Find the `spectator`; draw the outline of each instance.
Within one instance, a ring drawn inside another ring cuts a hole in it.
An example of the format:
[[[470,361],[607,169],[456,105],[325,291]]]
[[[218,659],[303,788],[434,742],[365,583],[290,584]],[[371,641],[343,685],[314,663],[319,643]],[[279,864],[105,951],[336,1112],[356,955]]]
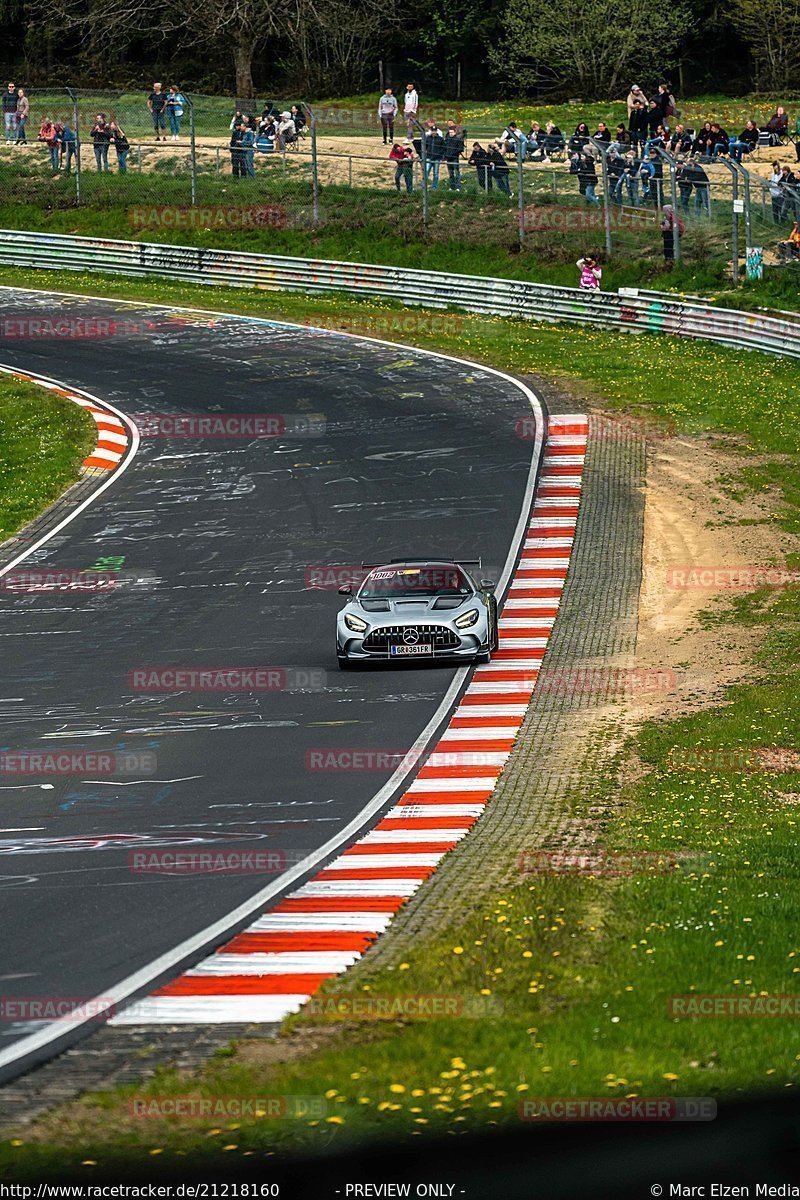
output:
[[[647,112],[647,125],[648,133],[650,138],[656,138],[659,127],[663,124],[663,120],[661,112],[655,100],[650,100]]]
[[[694,191],[694,208],[696,213],[702,209],[707,216],[711,217],[710,196],[710,187],[709,178],[700,162],[693,162],[691,166],[691,179]]]
[[[478,142],[474,142],[472,148],[472,152],[467,164],[475,166],[478,184],[481,189],[488,191],[492,191],[492,173],[490,165],[490,157],[488,151],[481,146]]]
[[[232,128],[230,140],[230,152],[232,176],[235,178],[242,178],[244,173],[243,166],[242,136],[245,126],[240,114],[236,115],[240,118]]]
[[[782,219],[783,199],[782,185],[783,175],[783,171],[782,164],[776,159],[772,164],[772,171],[769,178],[769,188],[771,200],[773,220],[774,224],[780,224]]]
[[[779,261],[783,264],[800,259],[800,223],[795,220],[787,241],[779,243],[777,247]]]
[[[292,105],[290,111],[291,118],[294,122],[296,131],[299,135],[306,136],[302,133],[307,124],[305,113],[298,105]]]
[[[576,154],[576,171],[580,194],[584,197],[588,204],[599,205],[600,201],[596,195],[597,175],[596,168],[593,156],[589,154]]]
[[[692,177],[691,166],[683,159],[678,159],[676,169],[676,181],[680,197],[679,202],[682,209],[688,210],[692,191]]]
[[[638,84],[632,84],[627,97],[627,105],[629,120],[632,115],[635,105],[638,102],[646,112],[648,104],[648,99],[641,89]]]
[[[432,190],[438,188],[439,175],[441,163],[444,158],[444,140],[443,135],[433,119],[428,119],[425,136],[425,147],[426,171],[428,179],[432,178]]]
[[[611,134],[605,122],[599,120],[597,130],[593,136],[596,141],[607,143],[611,143]]]
[[[586,122],[582,121],[577,125],[574,133],[569,142],[569,149],[571,153],[582,153],[586,143],[590,141],[591,135],[589,128]]]
[[[553,122],[547,122],[545,129],[545,162],[549,161],[551,155],[564,150],[566,145],[565,137],[559,127]]]
[[[767,123],[766,130],[770,136],[770,145],[777,146],[788,133],[789,117],[783,106],[778,106],[775,112]]]
[[[184,96],[173,83],[169,88],[169,92],[165,103],[165,107],[169,123],[171,140],[178,140],[180,135],[180,126],[186,103]]]
[[[662,212],[662,218],[660,226],[662,235],[664,260],[667,269],[672,269],[675,258],[674,230],[677,229],[679,239],[685,231],[685,226],[683,221],[675,212],[671,204],[664,204]]]
[[[394,126],[398,108],[397,100],[391,88],[386,88],[380,98],[378,104],[378,119],[381,126],[384,146],[394,141]]]
[[[408,136],[411,136],[417,117],[419,105],[419,98],[413,82],[409,82],[406,86],[406,93],[404,99],[404,118],[406,122]]]
[[[646,140],[648,127],[648,114],[641,102],[637,99],[634,104],[629,120],[629,129],[631,140],[631,144],[634,151],[643,146]]]
[[[622,192],[625,161],[620,155],[614,143],[612,143],[607,153],[606,164],[609,191],[611,199],[619,205],[622,201]]]
[[[274,153],[276,133],[276,128],[274,120],[270,118],[268,121],[261,119],[259,123],[259,127],[256,139],[256,150],[261,153],[269,154]]]
[[[720,155],[728,155],[730,138],[727,133],[716,121],[711,127],[714,139],[712,149],[712,156],[714,160]]]
[[[512,197],[514,193],[510,190],[509,179],[510,170],[502,153],[498,141],[490,144],[488,152],[490,171],[498,189],[508,196]]]
[[[17,90],[17,133],[16,144],[26,144],[27,140],[26,135],[26,126],[29,118],[30,108],[30,103],[21,86]]]
[[[160,133],[165,131],[165,109],[167,98],[163,92],[161,82],[154,82],[152,90],[147,100],[147,104],[151,114],[154,129],[156,136],[156,142],[161,140]],[[163,139],[166,140],[166,133]]]
[[[599,292],[602,275],[602,270],[593,257],[589,256],[585,256],[577,261],[576,265],[580,271],[579,286],[581,290],[593,292]]]
[[[108,157],[108,151],[111,140],[111,133],[104,113],[98,113],[90,133],[92,139],[95,158],[98,171],[109,172]]]
[[[515,121],[510,121],[499,137],[497,144],[502,154],[508,154],[521,155],[524,159],[527,147],[527,139]]]
[[[626,147],[631,145],[631,134],[623,123],[617,125],[613,140],[617,145],[619,149]]]
[[[628,196],[629,204],[634,207],[639,207],[639,163],[635,154],[632,149],[626,155],[621,183],[624,183]],[[621,198],[622,187],[620,183],[618,190]]]
[[[741,164],[743,154],[753,153],[758,144],[760,131],[753,120],[748,120],[745,128],[740,134],[738,138],[730,139],[728,148],[731,159]]]
[[[780,186],[781,188],[781,219],[785,221],[790,218],[795,209],[795,198],[790,188],[797,183],[796,177],[788,166],[782,166]]]
[[[280,113],[280,120],[277,129],[277,136],[278,144],[281,149],[292,145],[296,143],[298,138],[297,129],[290,110]]]
[[[451,190],[460,191],[460,158],[464,151],[464,137],[453,124],[448,130],[444,140],[444,158],[448,171],[448,185]]]
[[[545,135],[538,122],[532,121],[529,133],[527,139],[527,156],[533,160],[539,161],[547,158],[546,151]]]
[[[110,140],[115,149],[117,157],[118,172],[121,174],[127,173],[127,159],[130,148],[129,142],[124,132],[117,122],[113,120],[108,125]]]
[[[674,96],[671,94],[669,84],[662,82],[659,86],[658,92],[654,102],[658,108],[661,118],[661,123],[664,124],[665,128],[669,128],[670,117],[676,114],[676,104]]]
[[[241,168],[240,173],[241,177],[255,178],[254,159],[256,135],[251,120],[248,119],[243,125],[241,132]]]
[[[396,141],[392,146],[389,157],[395,164],[394,186],[399,193],[401,189],[401,182],[405,184],[407,194],[413,191],[413,161],[414,153],[411,145],[402,145]]]
[[[68,124],[64,123],[58,130],[59,138],[59,145],[60,157],[62,162],[66,156],[65,171],[69,175],[73,158],[77,158],[77,137]]]
[[[687,154],[691,151],[692,145],[692,137],[682,124],[676,124],[675,128],[668,140],[668,151],[674,155],[679,154]]]
[[[706,158],[711,156],[715,142],[715,138],[711,123],[712,122],[706,121],[702,129],[699,130],[692,145],[692,150],[693,154]]]
[[[16,139],[17,127],[17,90],[14,82],[9,80],[6,91],[2,97],[2,107],[4,122],[6,142],[12,142]]]
[[[642,186],[642,198],[645,203],[656,200],[657,192],[656,186],[654,182],[655,176],[655,164],[652,157],[649,156],[640,162],[639,169],[639,179]]]
[[[265,122],[270,120],[279,118],[280,114],[279,110],[275,104],[271,101],[266,101],[261,116],[261,121]]]
[[[45,143],[49,151],[51,167],[54,173],[58,174],[59,166],[60,142],[58,130],[52,120],[46,115],[41,124],[38,136],[38,140]]]

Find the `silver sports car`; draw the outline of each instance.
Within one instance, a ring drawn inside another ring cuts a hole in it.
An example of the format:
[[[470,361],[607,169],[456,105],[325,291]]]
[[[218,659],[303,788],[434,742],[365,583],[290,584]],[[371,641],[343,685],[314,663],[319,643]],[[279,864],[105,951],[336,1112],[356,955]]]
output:
[[[339,587],[340,594],[350,597],[337,618],[337,659],[342,670],[357,662],[446,659],[488,662],[498,643],[497,604],[492,581],[484,579],[477,583],[467,571],[463,562],[429,559],[402,559],[372,568],[355,593],[350,585]]]

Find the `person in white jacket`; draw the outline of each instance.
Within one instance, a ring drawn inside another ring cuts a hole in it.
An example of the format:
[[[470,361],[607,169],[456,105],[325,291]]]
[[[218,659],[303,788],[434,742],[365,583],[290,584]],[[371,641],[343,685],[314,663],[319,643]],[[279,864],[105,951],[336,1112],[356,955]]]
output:
[[[409,82],[406,86],[406,93],[404,99],[404,117],[406,121],[408,136],[411,136],[414,128],[414,122],[418,116],[419,98],[413,82]]]
[[[637,100],[641,103],[643,108],[647,111],[649,104],[649,100],[637,83],[633,83],[627,97],[627,107],[629,116],[629,120],[634,108],[635,103]]]

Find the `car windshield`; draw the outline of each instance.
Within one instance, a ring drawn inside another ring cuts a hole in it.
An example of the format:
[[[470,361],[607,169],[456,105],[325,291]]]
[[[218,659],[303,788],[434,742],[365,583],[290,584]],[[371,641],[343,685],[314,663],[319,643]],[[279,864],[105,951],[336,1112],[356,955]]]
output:
[[[416,566],[403,565],[382,567],[370,572],[363,584],[360,594],[361,599],[380,598],[450,596],[468,596],[473,590],[462,570],[455,565],[437,564]]]

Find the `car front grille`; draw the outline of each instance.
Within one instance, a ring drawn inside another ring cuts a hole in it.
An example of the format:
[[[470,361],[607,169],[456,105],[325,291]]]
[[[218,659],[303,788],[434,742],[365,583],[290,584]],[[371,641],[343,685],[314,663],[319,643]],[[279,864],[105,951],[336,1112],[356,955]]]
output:
[[[432,644],[435,650],[455,649],[461,645],[461,639],[450,629],[441,625],[395,625],[381,627],[370,632],[362,643],[365,650],[387,650],[392,645],[410,644],[404,640],[404,634],[413,629],[417,633],[416,644]]]

